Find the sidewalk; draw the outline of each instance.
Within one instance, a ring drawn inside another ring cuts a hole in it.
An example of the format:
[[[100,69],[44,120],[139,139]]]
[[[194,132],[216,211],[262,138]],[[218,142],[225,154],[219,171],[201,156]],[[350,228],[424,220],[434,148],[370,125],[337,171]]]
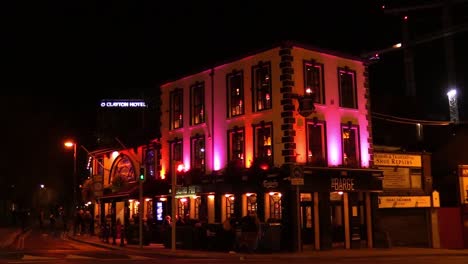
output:
[[[114,250],[122,250],[122,249],[161,255],[166,256],[186,258],[211,258],[224,259],[228,258],[245,259],[265,259],[278,258],[282,259],[301,258],[326,258],[330,259],[337,258],[370,258],[407,256],[405,257],[416,256],[468,256],[468,249],[462,249],[458,250],[446,249],[418,248],[402,248],[380,249],[351,249],[353,250],[338,249],[319,251],[311,249],[306,249],[302,252],[298,253],[282,252],[267,254],[258,254],[236,253],[201,251],[178,249],[174,251],[170,249],[165,248],[160,244],[151,244],[147,246],[131,245],[120,246],[120,241],[118,238],[114,246],[111,239],[109,244],[100,241],[97,236],[75,236],[69,235],[68,238],[72,240]]]

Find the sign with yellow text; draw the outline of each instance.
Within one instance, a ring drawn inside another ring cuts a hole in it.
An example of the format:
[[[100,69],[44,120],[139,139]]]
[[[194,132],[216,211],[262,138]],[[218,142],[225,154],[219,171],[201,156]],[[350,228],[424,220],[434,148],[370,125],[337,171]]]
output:
[[[378,208],[406,208],[427,207],[431,207],[431,196],[379,196],[378,201],[379,201]]]
[[[461,203],[464,204],[468,204],[468,165],[459,165],[459,179],[460,195]]]
[[[385,153],[374,153],[374,165],[379,166],[389,166],[412,167],[422,167],[421,156],[419,155],[396,154]]]

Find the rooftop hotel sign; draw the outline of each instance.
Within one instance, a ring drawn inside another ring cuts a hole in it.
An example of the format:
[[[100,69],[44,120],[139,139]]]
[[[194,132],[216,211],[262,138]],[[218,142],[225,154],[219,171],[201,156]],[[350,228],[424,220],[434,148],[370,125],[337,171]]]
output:
[[[419,155],[396,154],[384,153],[374,153],[374,165],[379,166],[390,166],[397,167],[395,166],[406,167],[421,167],[421,156]]]
[[[99,105],[103,108],[144,108],[148,107],[144,100],[132,99],[105,99],[107,100],[102,100]]]

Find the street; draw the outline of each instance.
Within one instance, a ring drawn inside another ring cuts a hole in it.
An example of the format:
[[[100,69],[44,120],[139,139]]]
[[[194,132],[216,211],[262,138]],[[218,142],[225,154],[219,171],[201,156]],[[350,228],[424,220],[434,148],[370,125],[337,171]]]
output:
[[[183,257],[177,258],[173,257],[163,256],[154,251],[142,251],[126,248],[115,250],[102,248],[83,243],[72,241],[61,235],[52,236],[48,234],[44,234],[35,229],[27,232],[21,236],[8,248],[0,251],[0,263],[94,263],[98,262],[121,263],[156,263],[179,264],[190,263],[195,264],[199,263],[212,264],[223,262],[223,264],[240,263],[316,263],[370,263],[391,264],[396,263],[400,264],[404,263],[419,264],[438,264],[446,263],[457,264],[468,263],[468,256],[456,255],[397,256],[350,256],[346,257],[332,256],[307,256],[295,257],[266,255],[258,256],[241,255],[237,257],[236,255],[227,255],[226,258],[221,259],[217,256],[212,258],[187,258]]]

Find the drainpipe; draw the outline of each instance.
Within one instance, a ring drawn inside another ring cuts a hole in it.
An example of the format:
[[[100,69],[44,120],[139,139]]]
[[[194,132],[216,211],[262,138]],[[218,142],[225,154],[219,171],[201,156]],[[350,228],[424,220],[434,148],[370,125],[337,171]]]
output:
[[[214,109],[214,68],[212,68],[209,75],[210,75],[211,81],[211,128],[209,125],[208,130],[208,138],[211,139],[211,152],[212,158],[211,156],[212,164],[212,172],[214,171],[215,167],[215,162],[214,157],[215,157],[214,153],[214,149],[215,143],[213,134],[214,134]]]

